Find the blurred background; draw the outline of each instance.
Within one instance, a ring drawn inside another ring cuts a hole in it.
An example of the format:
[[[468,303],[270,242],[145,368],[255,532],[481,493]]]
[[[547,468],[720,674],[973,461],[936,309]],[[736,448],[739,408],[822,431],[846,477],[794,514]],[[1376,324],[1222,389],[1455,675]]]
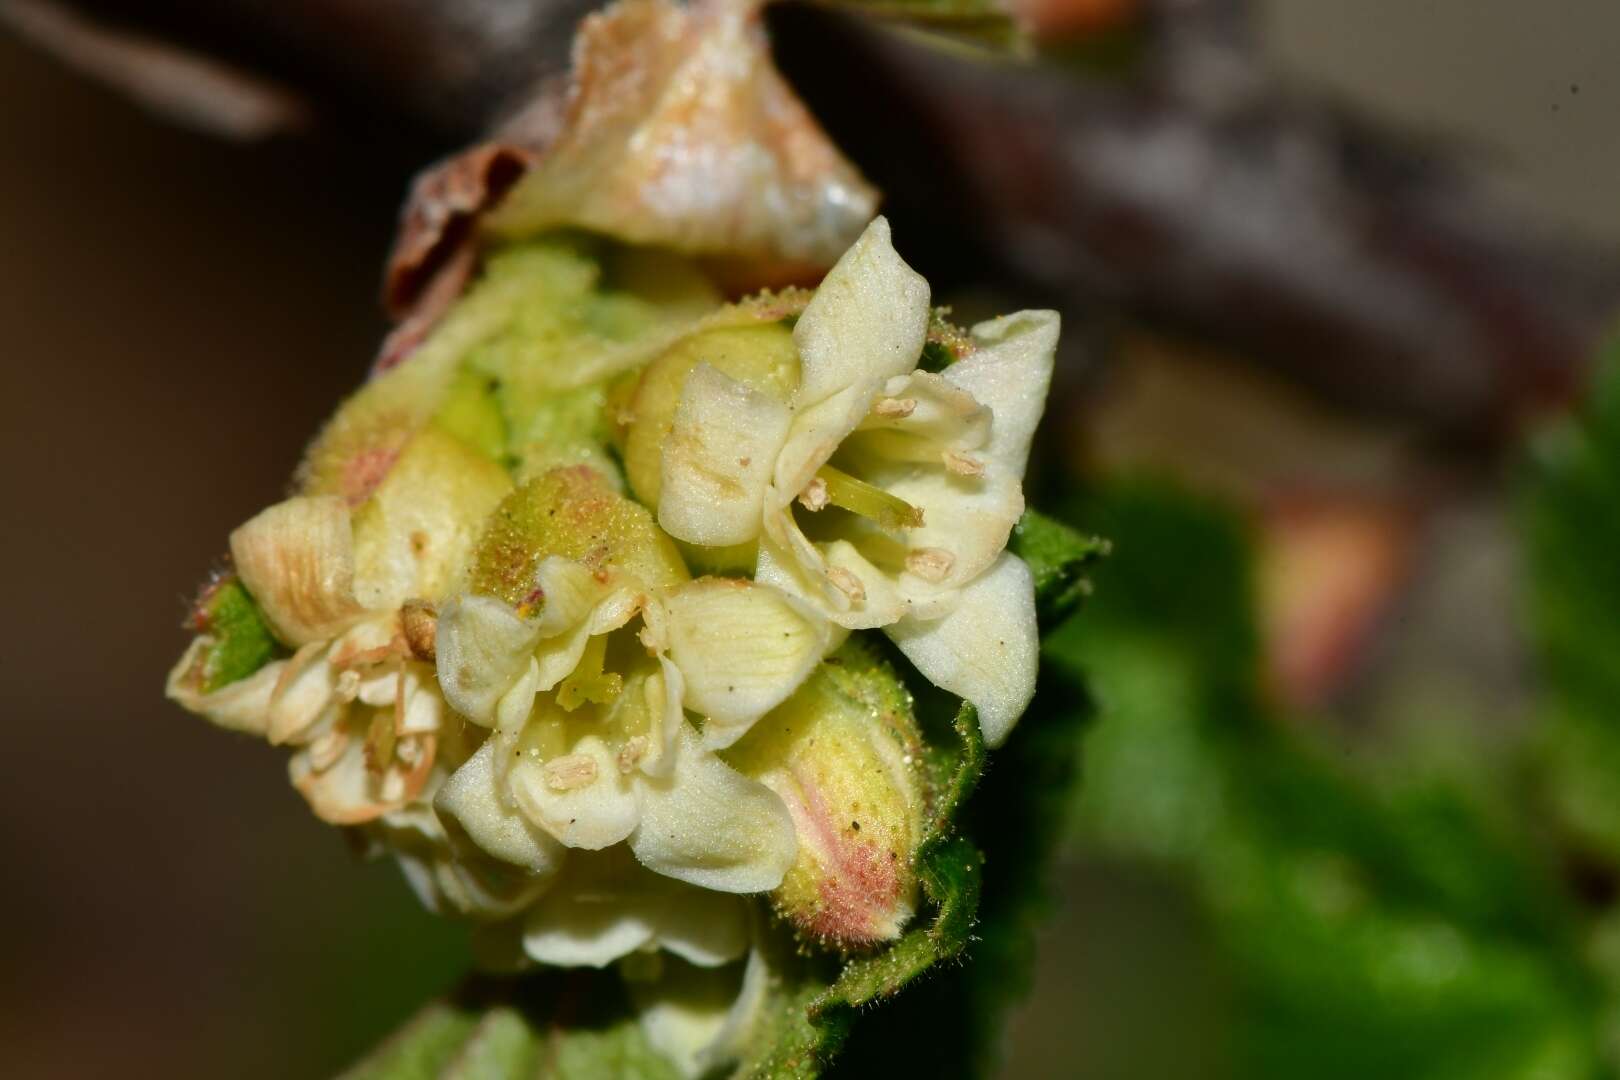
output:
[[[1290,3],[1077,4],[1032,8],[1057,43],[1044,74],[997,70],[989,93],[934,72],[959,58],[797,10],[774,23],[785,68],[843,144],[888,192],[899,244],[964,315],[1047,302],[1065,310],[1067,349],[1034,485],[1042,506],[1114,542],[1089,606],[1051,645],[1051,661],[1085,676],[1094,700],[1027,1003],[1013,1016],[1004,1075],[1112,1077],[1569,1077],[1612,1074],[1620,1056],[1620,740],[1620,618],[1620,453],[1620,420],[1589,360],[1620,300],[1620,9],[1604,0]],[[364,374],[385,327],[375,295],[408,177],[475,121],[410,105],[393,118],[349,92],[340,108],[264,138],[220,138],[142,109],[110,66],[62,44],[34,4],[6,4],[0,34],[0,382],[6,618],[0,622],[0,825],[8,932],[0,942],[0,1043],[10,1076],[319,1077],[337,1070],[460,972],[466,948],[457,929],[422,912],[391,865],[359,862],[287,786],[280,753],[216,731],[163,700],[162,680],[185,643],[180,618],[234,526],[280,495],[305,439]],[[852,115],[868,81],[892,93],[877,121]],[[888,104],[927,137],[890,139]],[[871,68],[823,62],[834,46]]]

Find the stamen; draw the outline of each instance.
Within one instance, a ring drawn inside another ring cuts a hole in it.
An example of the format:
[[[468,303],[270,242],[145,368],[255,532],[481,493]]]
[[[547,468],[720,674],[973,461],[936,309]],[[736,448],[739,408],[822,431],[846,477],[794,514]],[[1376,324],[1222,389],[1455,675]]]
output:
[[[395,663],[395,692],[393,706],[393,717],[395,734],[399,734],[403,730],[406,712],[405,708],[407,688],[405,674],[405,660],[402,654]]]
[[[352,669],[346,669],[339,674],[335,686],[335,693],[339,700],[346,703],[354,700],[358,693],[361,681],[359,673]]]
[[[403,636],[415,658],[422,661],[433,662],[436,658],[436,630],[437,618],[435,608],[424,600],[408,600],[401,608],[400,616]]]
[[[942,454],[943,461],[947,470],[956,475],[967,477],[977,477],[982,476],[985,470],[984,464],[978,460],[953,450],[945,450]]]
[[[646,755],[649,747],[649,739],[645,736],[635,736],[627,740],[617,756],[617,765],[620,772],[626,774],[630,773]]]
[[[405,648],[403,638],[397,635],[388,644],[367,649],[351,651],[338,651],[333,653],[330,658],[331,665],[337,669],[356,668],[376,665],[396,655]]]
[[[598,774],[597,762],[592,758],[582,754],[570,754],[547,761],[543,768],[543,777],[548,787],[557,792],[564,792],[578,789],[594,782]]]
[[[906,569],[918,577],[933,584],[941,583],[949,574],[954,564],[954,556],[949,552],[940,548],[918,548],[908,553],[905,559]]]
[[[828,503],[870,519],[886,529],[918,528],[924,524],[923,512],[908,502],[876,486],[856,478],[830,465],[824,465],[817,471],[816,478],[826,484]]]
[[[910,416],[915,410],[918,404],[915,398],[902,398],[886,397],[878,400],[873,407],[873,413],[878,416],[889,419],[900,419]]]
[[[365,748],[366,768],[373,773],[383,773],[392,763],[396,739],[395,727],[391,713],[379,710],[373,717],[368,728]]]
[[[863,583],[851,572],[844,568],[833,566],[827,570],[827,579],[854,604],[860,604],[865,601],[866,595]]]
[[[829,504],[828,487],[826,482],[820,477],[814,477],[799,495],[799,502],[808,510],[815,512],[821,511]]]
[[[324,772],[334,764],[341,757],[349,742],[350,736],[338,728],[333,728],[317,738],[309,746],[310,763],[316,773]]]

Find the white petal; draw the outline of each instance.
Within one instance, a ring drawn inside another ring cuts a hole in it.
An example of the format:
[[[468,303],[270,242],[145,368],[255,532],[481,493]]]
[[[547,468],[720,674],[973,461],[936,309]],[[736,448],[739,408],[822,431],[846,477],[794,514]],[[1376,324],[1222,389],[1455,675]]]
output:
[[[839,391],[815,404],[795,406],[798,410],[775,465],[772,484],[765,497],[765,511],[784,509],[790,505],[868,413],[874,396],[880,387],[879,379],[868,379]]]
[[[304,797],[318,817],[333,824],[354,825],[372,821],[407,804],[419,795],[428,777],[435,754],[433,737],[419,737],[416,763],[407,774],[401,762],[379,775],[371,771],[366,760],[365,739],[352,732],[340,732],[337,737],[346,736],[341,753],[326,768],[316,768],[315,744],[301,748],[289,761],[289,772],[293,785]]]
[[[662,709],[653,710],[657,720],[651,753],[640,761],[640,769],[649,776],[666,776],[673,767],[680,732],[686,725],[683,707],[685,692],[685,681],[681,670],[666,655],[658,656],[660,667],[659,673],[649,679],[646,690],[650,696],[658,696]]]
[[[166,685],[166,695],[192,713],[202,716],[225,729],[263,736],[268,730],[268,709],[271,697],[287,661],[279,661],[266,665],[252,675],[204,695],[191,685],[191,673],[194,665],[201,662],[201,653],[215,644],[210,637],[196,637],[170,673]]]
[[[665,600],[670,657],[680,669],[685,683],[684,705],[706,717],[702,741],[716,750],[735,742],[761,716],[785,699],[800,685],[824,655],[832,639],[832,629],[825,619],[776,589],[742,580],[708,577],[681,586]]]
[[[785,405],[704,363],[697,366],[686,378],[671,430],[663,442],[661,486],[657,510],[660,526],[678,539],[711,547],[745,543],[758,535],[764,496],[793,416]]]
[[[1011,554],[1003,554],[991,569],[964,588],[953,611],[932,622],[909,618],[885,630],[928,681],[973,703],[987,744],[993,747],[1001,744],[1034,695],[1038,658],[1033,582],[1026,564]]]
[[[763,892],[776,887],[794,860],[797,842],[789,812],[778,796],[760,783],[745,778],[702,747],[695,732],[684,727],[670,777],[639,781],[644,793],[641,825],[630,838],[630,847],[642,864],[661,874],[709,889],[739,893]]]
[[[754,580],[799,598],[826,612],[832,609],[831,600],[823,595],[824,579],[819,573],[812,577],[791,551],[768,539],[763,539],[759,545]]]
[[[859,581],[863,595],[859,602],[853,602],[848,610],[831,615],[837,624],[848,629],[867,629],[888,626],[907,614],[907,604],[892,575],[879,568],[864,556],[854,544],[847,540],[839,539],[826,544],[821,549],[827,566],[835,572],[840,571]]]
[[[950,567],[939,580],[927,581],[907,574],[902,585],[907,595],[923,595],[963,586],[986,571],[1004,550],[1011,532],[1025,509],[1021,477],[992,460],[980,476],[959,476],[938,465],[914,465],[868,471],[867,479],[923,511],[924,524],[905,530],[905,544],[913,550],[935,549],[950,553]]]
[[[331,650],[318,641],[302,647],[281,666],[280,676],[271,696],[267,713],[267,737],[272,744],[303,742],[335,701],[338,675],[330,661]]]
[[[532,908],[526,921],[523,942],[525,952],[540,963],[565,967],[603,967],[652,943],[655,931],[646,918],[648,912],[640,906],[627,906],[616,898],[597,895],[576,896],[555,886]]]
[[[401,734],[423,734],[438,730],[443,720],[444,702],[437,689],[437,680],[431,667],[418,663],[407,665],[400,676],[404,683],[404,707],[397,730]]]
[[[469,759],[447,779],[433,801],[434,811],[452,828],[458,828],[480,849],[495,858],[524,867],[543,877],[554,875],[560,868],[567,850],[546,832],[533,824],[502,796],[498,788],[499,778],[494,761],[496,741],[488,738]]]
[[[764,533],[758,546],[755,573],[755,580],[809,600],[818,608],[830,610],[845,610],[851,605],[848,597],[832,587],[826,576],[826,563],[820,551],[803,533],[789,509],[767,510]]]
[[[967,390],[953,384],[946,376],[922,370],[888,380],[878,401],[859,427],[859,436],[849,449],[869,445],[883,455],[901,460],[938,462],[940,449],[948,447],[966,452],[982,448],[990,438],[992,413]]]
[[[681,1076],[694,1080],[706,1071],[705,1052],[719,1035],[739,989],[739,971],[707,970],[677,963],[666,963],[660,976],[653,982],[628,982],[637,1018],[651,1046],[672,1063]]]
[[[700,1055],[699,1064],[706,1070],[740,1058],[749,1046],[752,1034],[764,1008],[771,981],[769,968],[762,950],[757,948],[750,951],[743,975],[743,982],[727,1014],[723,1025]]]
[[[399,691],[399,671],[383,668],[362,679],[354,698],[363,704],[375,707],[392,706],[396,701]]]
[[[879,216],[828,273],[793,329],[801,360],[801,381],[792,403],[796,414],[777,462],[766,510],[788,506],[849,434],[867,417],[873,401],[889,378],[914,370],[927,334],[929,287],[893,250],[886,220]]]
[[[552,637],[584,622],[602,601],[609,590],[581,563],[555,556],[549,556],[542,560],[536,571],[536,584],[544,600],[537,621],[542,637]]]
[[[449,600],[440,611],[436,644],[438,678],[445,698],[458,713],[483,726],[494,725],[496,705],[529,666],[541,632],[536,624],[522,618],[504,602],[488,596],[464,595]]]
[[[945,379],[967,391],[993,414],[991,438],[985,454],[1021,478],[1025,470],[1033,436],[1046,404],[1061,321],[1054,311],[1033,310],[1020,312],[976,325],[971,334],[980,347],[975,353],[944,370]]]
[[[551,690],[576,668],[592,636],[608,633],[623,626],[638,614],[649,601],[647,595],[635,584],[603,585],[579,564],[548,557],[543,565],[561,563],[554,571],[541,573],[542,580],[555,580],[559,592],[547,591],[547,612],[541,619],[543,627],[558,626],[558,633],[543,639],[533,652],[538,666],[538,690]],[[563,566],[570,568],[566,574],[560,572]]]
[[[644,870],[659,886],[660,897],[655,920],[656,944],[698,967],[713,968],[730,963],[745,953],[749,939],[749,908],[745,899],[736,895],[697,887]]]
[[[747,910],[738,898],[693,888],[652,873],[637,864],[622,847],[596,853],[573,853],[565,873],[532,910],[524,934],[525,951],[541,962],[565,966],[601,966],[646,947],[665,947],[697,964],[714,967],[742,956],[748,945]]]
[[[354,596],[353,543],[349,512],[342,498],[335,496],[298,496],[267,508],[231,533],[230,546],[237,573],[280,639],[295,646],[335,636],[363,613]]]
[[[470,915],[480,919],[504,918],[528,907],[544,888],[551,875],[536,875],[524,868],[490,858],[477,850],[453,850],[452,841],[432,809],[418,801],[385,815],[371,827],[382,838],[382,849],[392,851],[407,879],[426,908],[437,913]]]
[[[739,1057],[761,1009],[769,983],[768,970],[760,953],[754,950],[742,970],[707,970],[669,963],[660,977],[650,982],[630,982],[629,987],[641,1025],[653,1047],[672,1061],[685,1077],[698,1077]]]
[[[504,736],[515,737],[521,730],[532,710],[540,679],[538,665],[534,659],[530,658],[524,671],[510,689],[497,701],[494,711],[494,723],[498,733]]]
[[[577,667],[589,643],[592,632],[591,623],[587,620],[579,623],[566,632],[540,642],[534,650],[532,658],[535,664],[536,689],[543,692],[553,689]]]
[[[925,341],[929,312],[929,284],[900,258],[892,246],[888,222],[880,215],[870,225],[827,274],[793,330],[802,359],[802,378],[796,401],[801,410],[852,386],[875,387],[887,378],[913,370]]]
[[[871,564],[849,540],[835,540],[820,548],[810,547],[815,562],[807,564],[800,556],[800,550],[788,550],[769,541],[761,542],[755,574],[757,583],[769,585],[811,606],[836,626],[844,630],[882,627],[906,615],[906,599],[897,588],[892,577]],[[834,568],[850,575],[859,583],[861,594],[857,600],[834,585],[827,576],[828,570]]]
[[[616,755],[599,736],[588,735],[577,742],[569,753],[592,761],[595,773],[589,781],[578,786],[564,786],[539,762],[525,759],[514,764],[510,771],[511,792],[523,813],[567,847],[598,850],[626,839],[635,829],[642,816],[639,786],[619,770]]]

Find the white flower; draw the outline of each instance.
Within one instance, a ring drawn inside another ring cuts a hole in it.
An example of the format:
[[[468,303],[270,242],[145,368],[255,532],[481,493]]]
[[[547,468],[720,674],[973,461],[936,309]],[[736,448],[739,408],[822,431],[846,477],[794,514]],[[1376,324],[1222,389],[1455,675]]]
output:
[[[438,625],[438,676],[448,698],[459,714],[495,730],[446,786],[437,803],[486,851],[540,868],[562,847],[597,850],[624,842],[644,865],[660,874],[715,890],[738,893],[770,890],[779,883],[797,848],[790,819],[780,799],[765,786],[742,777],[712,753],[793,691],[826,652],[831,627],[775,591],[748,583],[700,579],[658,593],[623,575],[597,576],[578,563],[552,556],[540,561],[533,590],[544,598],[537,615],[529,619],[498,599],[473,594],[445,604]],[[702,736],[684,718],[683,701],[707,715]]]
[[[665,446],[657,518],[671,536],[713,547],[759,542],[755,579],[804,600],[843,628],[883,628],[928,679],[974,703],[990,744],[1003,739],[1032,696],[1037,656],[1033,585],[1026,568],[1004,549],[1023,508],[1022,477],[1050,381],[1059,321],[1053,312],[1023,312],[973,328],[972,352],[939,374],[918,370],[929,322],[929,286],[894,253],[886,221],[879,217],[829,273],[793,329],[801,366],[798,387],[785,402],[701,364],[687,377]]]
[[[320,817],[336,824],[360,824],[403,808],[422,795],[435,760],[444,710],[432,662],[412,642],[412,598],[434,596],[465,557],[480,523],[511,487],[503,471],[446,436],[427,430],[412,439],[366,504],[356,513],[337,495],[301,495],[273,505],[233,532],[230,545],[237,574],[290,656],[207,695],[197,692],[190,674],[212,643],[206,635],[195,640],[169,677],[169,694],[183,705],[225,726],[298,747],[288,766],[294,783]]]

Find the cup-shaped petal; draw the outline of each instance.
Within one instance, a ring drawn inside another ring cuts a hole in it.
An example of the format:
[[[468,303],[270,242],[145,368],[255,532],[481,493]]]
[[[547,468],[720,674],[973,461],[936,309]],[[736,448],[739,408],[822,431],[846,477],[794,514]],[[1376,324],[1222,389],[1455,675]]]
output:
[[[987,746],[1000,746],[1029,703],[1035,691],[1039,647],[1033,580],[1027,566],[1013,554],[1003,553],[991,569],[964,587],[946,615],[932,620],[908,618],[884,630],[927,680],[973,703]]]
[[[765,785],[745,777],[703,747],[695,733],[683,725],[669,776],[644,781],[642,822],[630,840],[630,848],[643,865],[659,873],[710,890],[737,893],[763,892],[775,888],[793,863],[797,846],[793,823],[781,799]]]
[[[669,655],[684,677],[686,707],[705,716],[703,743],[712,748],[727,747],[743,735],[752,723],[787,698],[804,680],[833,644],[835,628],[809,607],[768,586],[735,579],[709,577],[696,580],[676,590],[665,600]]]

